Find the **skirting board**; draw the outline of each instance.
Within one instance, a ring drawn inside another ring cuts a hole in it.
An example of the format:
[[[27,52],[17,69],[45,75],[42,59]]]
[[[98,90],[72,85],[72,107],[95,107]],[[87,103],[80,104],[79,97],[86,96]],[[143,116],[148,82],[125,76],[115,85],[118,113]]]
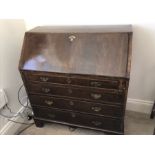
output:
[[[128,98],[126,108],[126,110],[138,112],[143,113],[150,114],[152,109],[153,105],[154,102],[152,101],[148,101],[144,100],[134,99]]]
[[[0,130],[0,135],[12,135],[16,134],[19,129],[24,125],[22,124],[15,123],[11,121],[8,121],[4,127]],[[11,120],[14,120],[12,121],[23,122],[23,120],[19,115],[18,117],[13,117],[15,118]],[[23,112],[24,107],[23,107],[17,112]]]

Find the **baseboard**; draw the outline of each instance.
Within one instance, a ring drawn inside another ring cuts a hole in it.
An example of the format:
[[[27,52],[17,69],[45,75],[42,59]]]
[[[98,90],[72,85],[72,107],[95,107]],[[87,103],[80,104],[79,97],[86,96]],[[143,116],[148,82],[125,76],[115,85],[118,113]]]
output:
[[[127,103],[126,109],[130,111],[140,112],[143,113],[150,114],[152,109],[153,105],[154,102],[152,101],[148,101],[144,100],[134,99],[128,98]]]
[[[12,135],[16,134],[19,129],[24,125],[22,124],[15,123],[11,121],[8,121],[4,127],[0,130],[0,135]],[[23,122],[23,120],[19,115],[18,117],[13,117],[15,118],[11,120],[14,120],[12,121]],[[23,112],[24,108],[23,106],[18,112],[21,112],[19,113]]]

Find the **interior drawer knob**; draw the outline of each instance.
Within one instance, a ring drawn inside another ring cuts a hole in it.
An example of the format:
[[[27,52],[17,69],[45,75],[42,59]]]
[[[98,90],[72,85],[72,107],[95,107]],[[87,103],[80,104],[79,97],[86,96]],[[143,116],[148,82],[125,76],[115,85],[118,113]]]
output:
[[[92,107],[92,110],[96,112],[99,112],[103,109],[100,107]]]
[[[47,93],[51,92],[50,91],[50,89],[48,88],[42,88],[42,92]]]
[[[40,80],[44,82],[46,82],[50,79],[47,77],[40,77]]]
[[[91,84],[91,86],[96,87],[101,87],[102,85],[102,83],[101,82],[93,81],[89,84]]]
[[[68,93],[71,94],[72,94],[72,89],[68,89]]]
[[[71,35],[68,37],[71,43],[72,42],[76,39],[76,36],[72,35]]]
[[[71,117],[74,118],[76,117],[76,114],[75,113],[71,113]]]
[[[51,100],[45,100],[45,103],[48,105],[52,105],[54,102]]]
[[[73,106],[75,104],[73,103],[75,102],[71,101],[70,100],[69,105]]]
[[[92,121],[92,124],[96,126],[98,126],[102,125],[102,122],[98,121]]]
[[[91,97],[94,99],[100,99],[102,96],[102,94],[92,93],[91,92]]]

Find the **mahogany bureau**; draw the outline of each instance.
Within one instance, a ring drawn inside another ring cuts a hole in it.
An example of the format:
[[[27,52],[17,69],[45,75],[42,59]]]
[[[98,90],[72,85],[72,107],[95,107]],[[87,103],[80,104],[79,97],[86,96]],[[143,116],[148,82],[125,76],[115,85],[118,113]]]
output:
[[[19,65],[19,69],[33,110],[34,114],[34,120],[37,127],[42,127],[45,122],[54,122],[74,126],[98,130],[113,134],[124,134],[124,120],[128,87],[130,75],[131,53],[132,31],[131,25],[111,25],[107,26],[49,26],[37,27],[25,33],[21,56]]]

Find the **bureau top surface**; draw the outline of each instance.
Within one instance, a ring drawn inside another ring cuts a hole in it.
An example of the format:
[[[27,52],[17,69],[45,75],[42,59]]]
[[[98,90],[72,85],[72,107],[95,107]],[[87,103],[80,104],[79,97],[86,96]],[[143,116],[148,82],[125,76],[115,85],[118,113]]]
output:
[[[101,25],[87,26],[89,25],[85,26],[74,26],[76,25],[72,26],[67,26],[68,25],[64,26],[39,26],[29,31],[30,32],[36,33],[34,32],[41,33],[105,33],[110,32],[108,33],[119,32],[132,32],[132,26],[130,25]]]
[[[103,76],[122,77],[126,77],[127,73],[128,66],[130,54],[128,48],[129,50],[129,33],[131,31],[128,26],[125,28],[116,26],[114,31],[110,31],[110,29],[115,26],[107,27],[108,26],[103,27],[99,26],[101,28],[95,29],[98,27],[89,27],[89,29],[83,29],[79,27],[73,27],[71,32],[69,26],[62,30],[56,27],[38,27],[30,31],[26,32],[23,44],[22,52],[20,60],[19,69],[25,70],[38,71],[65,73],[74,74],[99,75]],[[89,31],[91,33],[84,33]],[[59,30],[61,31],[59,34]]]

